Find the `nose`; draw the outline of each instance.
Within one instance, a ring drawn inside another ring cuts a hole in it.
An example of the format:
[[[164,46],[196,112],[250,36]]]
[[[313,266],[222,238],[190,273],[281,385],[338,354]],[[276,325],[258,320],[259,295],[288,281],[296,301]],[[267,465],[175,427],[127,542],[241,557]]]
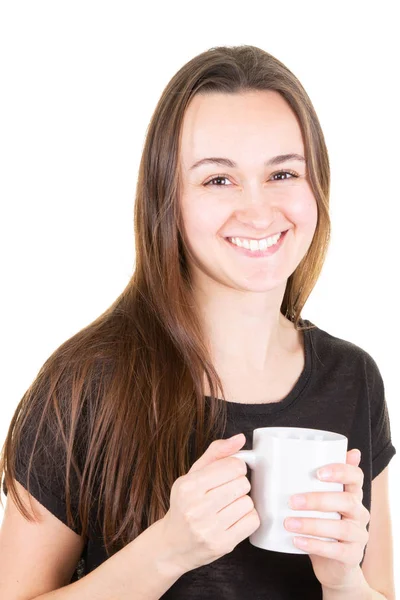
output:
[[[237,220],[250,228],[259,229],[264,231],[269,229],[272,222],[276,219],[278,210],[273,200],[267,197],[265,190],[258,190],[255,191],[244,193],[241,198],[240,203],[236,208],[235,213]]]

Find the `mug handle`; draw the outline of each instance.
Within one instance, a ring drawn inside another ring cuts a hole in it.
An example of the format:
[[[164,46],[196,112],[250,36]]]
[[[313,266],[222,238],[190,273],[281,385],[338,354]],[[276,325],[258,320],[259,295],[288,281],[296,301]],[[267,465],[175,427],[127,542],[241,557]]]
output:
[[[238,452],[231,455],[231,456],[235,457],[240,458],[245,461],[248,466],[252,469],[256,469],[255,468],[257,460],[257,456],[254,450],[242,450]]]

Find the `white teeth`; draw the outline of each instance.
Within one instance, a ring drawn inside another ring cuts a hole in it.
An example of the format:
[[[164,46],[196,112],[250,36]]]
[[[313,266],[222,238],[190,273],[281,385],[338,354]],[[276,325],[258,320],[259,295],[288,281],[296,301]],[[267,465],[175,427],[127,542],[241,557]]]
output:
[[[240,247],[243,247],[252,251],[260,250],[264,250],[268,247],[275,245],[281,236],[281,233],[274,236],[260,240],[252,240],[237,238],[228,238],[232,243]]]

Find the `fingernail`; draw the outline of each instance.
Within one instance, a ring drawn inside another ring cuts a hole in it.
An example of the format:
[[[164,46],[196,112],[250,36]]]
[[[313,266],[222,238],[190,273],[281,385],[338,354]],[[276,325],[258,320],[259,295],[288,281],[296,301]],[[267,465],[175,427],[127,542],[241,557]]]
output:
[[[300,508],[305,506],[306,504],[306,498],[305,496],[300,494],[301,495],[295,495],[290,498],[290,505],[294,508]]]
[[[308,539],[305,537],[301,536],[299,537],[294,537],[293,540],[295,544],[301,547],[306,548],[308,545]]]
[[[356,449],[353,449],[352,452],[359,458],[361,457],[361,453],[360,450]]]
[[[235,435],[230,437],[227,441],[231,441],[235,440],[239,438],[239,436],[240,436],[244,435],[241,433],[239,433]]]
[[[332,470],[328,468],[321,468],[323,469],[318,469],[317,474],[320,479],[326,479],[332,476]]]
[[[302,523],[299,519],[292,518],[288,518],[285,522],[286,526],[290,529],[296,530],[300,530]]]

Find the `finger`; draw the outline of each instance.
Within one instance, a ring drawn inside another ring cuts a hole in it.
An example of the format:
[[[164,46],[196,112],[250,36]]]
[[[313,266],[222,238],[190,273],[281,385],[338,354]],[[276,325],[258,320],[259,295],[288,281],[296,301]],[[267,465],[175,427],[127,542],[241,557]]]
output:
[[[322,541],[317,539],[304,536],[300,536],[298,537],[294,537],[293,542],[295,546],[304,550],[307,554],[316,555],[336,560],[350,566],[357,566],[361,562],[363,555],[363,547],[358,543],[350,543],[334,541]]]
[[[338,512],[346,518],[362,521],[365,517],[364,512],[364,508],[361,502],[357,496],[351,493],[344,491],[340,492],[311,492],[298,495],[304,497],[304,502],[301,506],[297,505],[293,496],[290,499],[289,504],[290,508],[303,511],[314,510],[324,512]]]
[[[188,472],[189,473],[195,472],[213,463],[219,459],[229,456],[237,452],[246,442],[245,434],[241,433],[226,439],[222,439],[214,440],[205,451],[193,464]]]
[[[339,482],[344,484],[344,491],[345,491],[355,494],[361,502],[363,498],[363,492],[364,474],[361,468],[350,462],[345,464],[340,463],[327,465],[325,468],[317,470],[317,477],[322,481],[332,481]],[[356,462],[353,456],[349,459],[351,460],[358,463],[358,458]],[[323,475],[325,471],[325,477]]]
[[[296,517],[295,519],[288,518],[284,520],[284,525],[287,530],[294,533],[311,535],[319,537],[332,538],[339,541],[352,542],[356,542],[366,544],[368,540],[368,532],[353,521],[344,519],[340,520],[317,518],[300,518]],[[299,527],[294,528],[291,524],[292,521],[299,521]]]
[[[361,451],[358,449],[353,449],[349,451],[348,450],[346,457],[346,462],[352,464],[359,465],[361,458]]]
[[[359,498],[361,502],[363,498],[363,490],[364,474],[362,470],[359,465],[361,458],[361,453],[358,449],[354,449],[347,453],[347,463],[357,470],[361,479],[361,482],[344,482],[344,490],[356,494]]]
[[[355,471],[358,467],[361,458],[361,454],[359,450],[353,449],[347,453],[346,459],[346,463],[334,463],[328,464],[323,466],[317,470],[317,474],[324,472],[328,473],[328,471],[339,473],[346,471],[346,465],[349,465],[350,469],[350,473],[353,466]]]

